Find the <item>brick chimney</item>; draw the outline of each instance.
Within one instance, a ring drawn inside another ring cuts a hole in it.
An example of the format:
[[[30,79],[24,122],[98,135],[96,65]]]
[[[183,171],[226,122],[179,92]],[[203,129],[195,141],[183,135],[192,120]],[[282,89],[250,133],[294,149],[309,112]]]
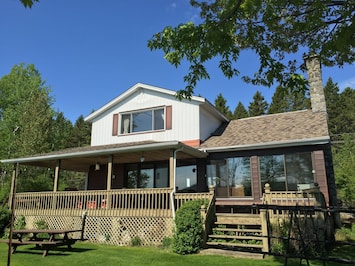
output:
[[[307,71],[309,86],[310,84],[310,95],[312,111],[315,112],[326,112],[326,104],[322,80],[321,66],[318,55],[312,55],[308,56],[305,56],[304,58]]]

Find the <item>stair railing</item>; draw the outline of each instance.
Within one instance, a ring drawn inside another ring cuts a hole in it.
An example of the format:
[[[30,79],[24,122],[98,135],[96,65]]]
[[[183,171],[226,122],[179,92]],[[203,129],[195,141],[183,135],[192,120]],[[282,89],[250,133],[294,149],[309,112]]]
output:
[[[207,241],[208,236],[211,231],[216,218],[215,217],[216,210],[215,205],[215,188],[210,186],[209,190],[210,194],[210,198],[207,207],[206,205],[202,205],[200,209],[202,221],[203,231],[203,241],[204,246]]]

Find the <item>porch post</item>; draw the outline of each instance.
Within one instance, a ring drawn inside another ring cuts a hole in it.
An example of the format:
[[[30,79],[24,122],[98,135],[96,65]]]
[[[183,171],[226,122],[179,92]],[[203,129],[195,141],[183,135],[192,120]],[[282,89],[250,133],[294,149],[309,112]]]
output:
[[[113,155],[110,155],[108,160],[107,175],[107,189],[108,191],[111,190],[112,173],[113,161]]]
[[[18,168],[17,164],[14,164],[12,176],[11,186],[11,190],[9,191],[11,191],[9,199],[9,208],[12,209],[13,201],[12,199],[14,198],[15,189],[17,174],[17,168]]]
[[[13,227],[15,219],[15,203],[16,197],[15,199],[16,193],[16,184],[19,172],[19,163],[15,163],[14,166],[12,178],[11,187],[11,197],[10,201],[11,215],[10,230],[9,234],[8,253],[7,262],[7,266],[10,266],[11,261],[12,247],[13,231]]]
[[[60,172],[61,160],[57,160],[57,163],[55,169],[54,184],[53,191],[56,192],[57,192],[58,188],[58,184]]]
[[[170,188],[172,188],[174,192],[175,190],[175,165],[174,150],[172,150],[170,151],[169,164],[169,178]]]
[[[109,209],[111,206],[111,201],[112,203],[111,197],[109,193],[109,192],[111,189],[112,176],[113,160],[113,155],[110,155],[108,159],[107,172],[107,195],[105,200],[104,198],[102,203],[101,201],[101,207]]]

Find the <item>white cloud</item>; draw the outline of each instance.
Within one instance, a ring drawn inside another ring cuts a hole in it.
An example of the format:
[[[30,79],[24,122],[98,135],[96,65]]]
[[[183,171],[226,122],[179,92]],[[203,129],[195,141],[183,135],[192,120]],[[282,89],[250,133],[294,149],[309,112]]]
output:
[[[345,80],[339,83],[339,87],[340,91],[344,90],[345,88],[349,87],[353,89],[355,89],[355,77],[352,77],[352,78]]]

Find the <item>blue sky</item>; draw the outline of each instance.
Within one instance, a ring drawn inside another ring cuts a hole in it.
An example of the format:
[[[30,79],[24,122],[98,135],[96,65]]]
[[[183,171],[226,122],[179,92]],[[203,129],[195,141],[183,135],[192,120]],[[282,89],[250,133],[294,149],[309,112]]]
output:
[[[58,1],[42,0],[30,9],[25,9],[19,0],[2,0],[0,4],[0,27],[1,31],[0,52],[0,77],[8,74],[13,66],[21,63],[34,64],[49,87],[55,100],[54,108],[64,113],[65,117],[74,122],[81,115],[86,116],[138,82],[178,91],[186,86],[183,81],[188,65],[183,65],[177,69],[166,62],[161,51],[150,51],[146,43],[154,34],[169,25],[174,26],[184,22],[198,20],[198,11],[189,6],[189,0],[141,0],[131,1],[109,0],[98,1],[92,0],[81,1],[65,0]],[[199,82],[194,94],[201,95],[213,103],[218,94],[222,93],[232,111],[240,100],[247,109],[256,90],[260,90],[269,104],[275,89],[245,84],[239,77],[229,80],[220,73],[217,62],[213,60],[207,65],[212,79]],[[355,66],[347,66],[343,68],[323,68],[323,83],[330,77],[342,88],[349,86],[355,89]],[[258,66],[258,61],[250,52],[241,55],[238,65],[243,74],[252,73]]]

